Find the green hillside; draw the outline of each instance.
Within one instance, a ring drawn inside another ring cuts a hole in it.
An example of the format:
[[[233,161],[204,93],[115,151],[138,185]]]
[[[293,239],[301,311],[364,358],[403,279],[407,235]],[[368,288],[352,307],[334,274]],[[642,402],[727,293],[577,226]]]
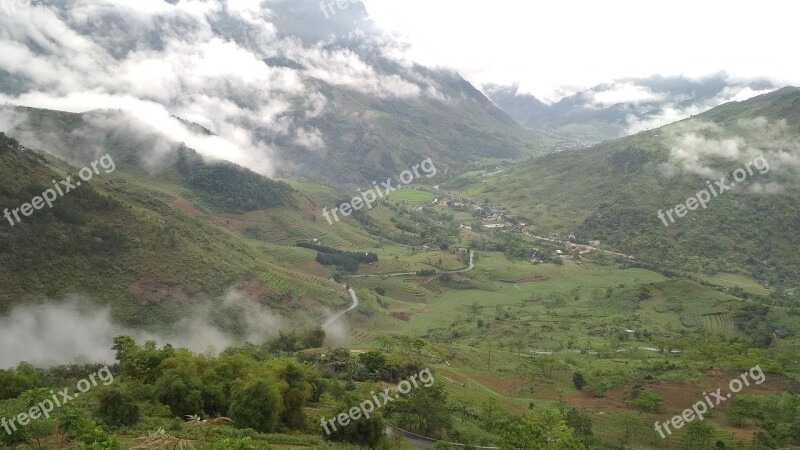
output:
[[[555,231],[565,237],[573,233],[581,241],[598,240],[605,246],[661,267],[698,273],[740,272],[754,275],[764,283],[786,287],[800,284],[800,260],[795,250],[800,243],[800,203],[798,199],[796,142],[800,133],[800,90],[787,88],[743,102],[727,104],[685,121],[581,150],[557,153],[534,159],[490,178],[466,175],[448,183],[445,188],[479,198],[485,198],[531,224],[532,233],[544,235]],[[667,218],[668,228],[657,214],[686,201],[723,175],[731,182],[737,169],[745,169],[750,162],[752,173],[739,186],[707,201],[707,209],[698,207],[673,223]],[[753,158],[765,154],[770,167],[766,171],[753,168]],[[737,158],[725,157],[725,150],[736,147]],[[693,152],[698,160],[685,156]]]
[[[127,114],[120,111],[93,111],[83,114],[24,107],[5,107],[5,110],[26,118],[8,133],[37,144],[44,150],[80,167],[104,153],[110,154],[121,172],[134,173],[152,178],[171,180],[193,191],[198,197],[198,201],[227,212],[242,212],[287,205],[291,199],[291,188],[284,183],[273,181],[249,170],[225,161],[208,161],[182,143],[172,142]]]
[[[434,159],[441,168],[439,176],[429,181],[435,185],[443,181],[442,174],[447,168],[457,172],[481,162],[514,161],[550,152],[559,140],[554,136],[523,128],[491,103],[478,91],[463,79],[430,72],[428,76],[436,78],[443,94],[451,98],[461,98],[455,108],[451,101],[441,101],[424,98],[405,100],[381,99],[343,89],[331,89],[333,100],[328,111],[311,123],[326,135],[326,151],[321,154],[293,145],[291,141],[278,141],[283,151],[281,158],[305,167],[310,174],[318,175],[331,184],[349,186],[397,175],[412,165],[429,157]]]
[[[4,280],[0,303],[4,311],[17,304],[74,293],[87,294],[97,303],[112,305],[115,318],[128,325],[167,324],[180,318],[181,314],[207,298],[216,299],[229,289],[248,283],[260,285],[261,296],[253,299],[292,316],[298,308],[339,307],[347,302],[343,288],[323,277],[300,273],[279,265],[280,253],[184,211],[171,195],[141,187],[120,177],[98,176],[53,201],[52,210],[46,206],[12,226],[6,218],[0,230],[0,277]],[[0,206],[14,210],[52,186],[51,180],[62,180],[71,174],[74,183],[77,169],[58,173],[46,158],[23,147],[3,135],[0,147],[0,175],[4,180],[0,193]],[[286,295],[294,300],[286,303]]]
[[[384,448],[409,448],[410,442],[376,433],[388,424],[444,441],[508,448],[516,430],[530,430],[529,423],[565,424],[565,438],[581,440],[575,448],[611,449],[621,445],[649,449],[693,446],[685,432],[662,442],[650,424],[682,412],[700,393],[760,364],[769,380],[708,419],[707,437],[734,449],[783,439],[761,417],[787,427],[796,413],[775,414],[773,406],[798,389],[798,310],[783,293],[738,286],[753,283],[746,261],[718,273],[663,256],[652,263],[638,251],[639,262],[595,252],[564,254],[565,244],[482,227],[482,215],[469,208],[431,202],[443,194],[427,186],[407,187],[361,212],[331,225],[320,214],[352,195],[305,179],[268,180],[231,165],[216,173],[225,183],[198,186],[190,175],[213,169],[184,147],[175,146],[175,159],[149,171],[139,158],[150,149],[120,141],[114,146],[94,148],[119,157],[116,170],[98,176],[17,224],[0,227],[0,278],[9,281],[2,295],[3,309],[79,293],[111,307],[115,320],[137,328],[164,330],[203,304],[220,305],[231,289],[279,314],[287,326],[278,338],[227,349],[219,356],[118,340],[119,386],[89,395],[30,434],[52,444],[73,410],[95,431],[80,430],[70,442],[114,439],[124,449],[151,438],[158,446],[189,441],[199,449],[348,448],[331,440]],[[532,220],[535,231],[585,234],[583,226],[613,236],[616,228],[594,218],[602,202],[625,201],[650,214],[672,202],[661,182],[658,165],[670,160],[661,130],[585,150],[580,165],[571,153],[553,154],[491,176],[477,170],[456,178],[446,190],[467,192],[490,211],[495,203]],[[30,150],[2,135],[0,205],[14,209],[78,169],[51,155]],[[384,411],[378,419],[345,429],[353,433],[328,439],[318,423],[366,399],[379,382],[392,384],[427,367],[436,372],[436,388],[424,389]],[[30,389],[66,385],[85,375],[80,368],[31,369],[24,365],[0,374],[15,384],[0,393],[0,412],[22,411]],[[248,190],[276,188],[286,196],[280,203],[243,206],[233,183],[241,177]],[[317,328],[327,310],[343,310],[349,302],[342,284],[352,286],[360,301],[328,335]],[[179,419],[186,414],[233,417],[233,424],[199,430]],[[223,308],[211,309],[223,330],[242,334],[244,318]],[[730,193],[684,220],[746,200]],[[631,226],[630,235],[643,243],[652,225]],[[680,189],[698,190],[694,177],[672,178]],[[675,129],[721,133],[688,121]],[[138,420],[118,416],[133,404],[139,408]],[[625,250],[603,234],[601,247]],[[741,245],[730,251],[732,266],[740,257]],[[78,152],[82,166],[96,156]],[[257,416],[243,402],[255,409],[276,412]],[[771,258],[789,258],[789,252],[775,251]],[[578,194],[560,190],[562,179]],[[421,410],[432,422],[417,421]],[[548,196],[546,205],[529,200]],[[127,405],[111,412],[109,404]],[[785,176],[776,166],[775,180]],[[501,188],[515,191],[503,198]]]

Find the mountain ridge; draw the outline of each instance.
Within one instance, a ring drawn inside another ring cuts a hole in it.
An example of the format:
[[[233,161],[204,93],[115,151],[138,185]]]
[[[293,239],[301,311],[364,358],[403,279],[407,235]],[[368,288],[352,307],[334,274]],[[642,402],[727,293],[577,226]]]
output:
[[[463,176],[447,183],[453,190],[467,190],[473,196],[486,197],[528,223],[539,233],[576,234],[580,239],[601,241],[611,247],[649,263],[694,272],[738,271],[756,274],[762,281],[771,285],[796,286],[800,279],[800,263],[790,249],[798,244],[796,233],[789,232],[800,226],[800,204],[796,199],[800,169],[800,149],[796,144],[800,129],[800,89],[788,87],[744,101],[721,105],[695,117],[584,149],[561,152],[530,160],[488,179]],[[657,213],[675,206],[706,186],[706,180],[733,179],[732,172],[760,154],[772,163],[769,174],[756,176],[737,190],[714,199],[708,209],[697,211],[665,228]],[[756,231],[750,214],[760,216]],[[710,229],[724,229],[723,233],[706,233]]]
[[[127,13],[125,7],[70,9],[70,1],[42,0],[34,9],[30,28],[13,28],[13,42],[31,59],[60,68],[59,78],[37,73],[36,64],[23,68],[0,65],[0,99],[11,104],[83,112],[98,109],[124,109],[177,142],[184,142],[204,155],[228,160],[267,175],[290,176],[301,174],[332,185],[353,188],[398,173],[429,157],[458,170],[488,160],[517,160],[550,151],[558,138],[520,127],[473,86],[454,72],[423,67],[393,56],[400,43],[376,28],[361,2],[355,2],[326,19],[315,0],[271,1],[255,9],[243,3],[210,3],[196,11],[184,1]],[[72,41],[79,43],[90,63],[74,64]],[[32,28],[47,36],[49,48],[32,44]],[[49,32],[55,25],[61,32],[57,37]],[[141,71],[138,76],[127,76],[128,70]]]
[[[510,114],[520,123],[531,128],[550,130],[585,144],[593,144],[661,126],[701,113],[742,96],[750,96],[780,88],[775,83],[764,79],[743,80],[733,79],[723,72],[709,77],[695,79],[682,76],[669,77],[656,75],[646,78],[623,78],[582,90],[562,98],[551,104],[544,103],[531,94],[520,93],[518,84],[509,86],[487,85],[484,90],[492,101]]]

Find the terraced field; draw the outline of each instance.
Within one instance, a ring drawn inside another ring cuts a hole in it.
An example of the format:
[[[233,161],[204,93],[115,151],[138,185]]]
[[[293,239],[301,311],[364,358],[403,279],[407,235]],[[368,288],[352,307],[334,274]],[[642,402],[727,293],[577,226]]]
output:
[[[240,219],[246,221],[249,225],[257,227],[259,239],[275,244],[291,246],[300,241],[320,240],[323,245],[344,249],[356,249],[373,248],[378,245],[378,239],[346,222],[340,222],[330,225],[323,219],[314,220],[299,211],[285,208],[279,208],[266,211],[261,211],[247,214]]]
[[[711,313],[711,314],[702,314],[703,326],[710,331],[718,331],[731,332],[735,331],[734,321],[732,315],[728,313]]]
[[[350,279],[351,284],[360,288],[366,288],[374,290],[379,287],[386,289],[388,296],[397,300],[414,303],[423,302],[431,292],[418,285],[415,278],[411,277],[372,277],[366,278]]]
[[[394,259],[381,259],[375,264],[371,266],[365,267],[363,269],[360,273],[378,275],[407,272],[414,272],[419,269],[406,261]]]

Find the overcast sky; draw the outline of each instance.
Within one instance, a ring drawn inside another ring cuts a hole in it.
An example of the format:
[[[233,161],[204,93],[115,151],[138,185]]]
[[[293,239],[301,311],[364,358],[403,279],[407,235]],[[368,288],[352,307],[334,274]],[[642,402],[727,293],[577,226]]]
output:
[[[421,63],[455,68],[471,81],[480,84],[490,82],[505,84],[520,81],[521,89],[543,98],[552,97],[560,86],[586,87],[621,77],[645,77],[653,74],[701,76],[726,70],[733,77],[768,77],[784,84],[800,85],[800,74],[794,48],[800,2],[766,0],[735,3],[677,0],[666,2],[570,0],[549,1],[499,0],[486,1],[468,0],[363,0],[370,14],[379,26],[400,33],[411,46],[406,56]]]

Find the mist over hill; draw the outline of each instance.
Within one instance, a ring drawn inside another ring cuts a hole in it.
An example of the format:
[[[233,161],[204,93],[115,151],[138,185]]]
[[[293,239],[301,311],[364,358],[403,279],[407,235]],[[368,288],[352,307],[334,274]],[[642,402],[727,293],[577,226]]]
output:
[[[584,144],[592,144],[629,135],[641,131],[658,127],[699,114],[727,102],[744,100],[782,87],[766,79],[734,79],[723,72],[712,76],[696,79],[680,76],[654,76],[647,78],[625,78],[602,84],[570,94],[551,104],[544,103],[532,95],[519,92],[519,86],[488,85],[484,88],[489,98],[523,125],[538,129],[549,129]]]
[[[690,450],[800,448],[800,89],[774,81],[796,79],[791,65],[793,4],[766,1],[735,9],[695,3],[628,4],[624,11],[595,2],[316,0],[0,0],[0,450],[190,448],[199,450],[464,448],[598,450],[685,448]],[[711,413],[710,392],[726,404]],[[731,24],[743,23],[750,32],[733,34]]]
[[[122,109],[175,142],[183,142],[210,157],[229,160],[266,175],[301,173],[335,185],[354,185],[393,175],[428,157],[458,169],[483,158],[518,159],[548,151],[554,140],[521,127],[453,71],[426,68],[394,56],[402,44],[376,28],[359,1],[325,12],[315,0],[252,2],[237,1],[108,3],[95,0],[44,0],[19,9],[25,21],[3,19],[4,32],[0,38],[0,102],[82,113],[96,109]]]

